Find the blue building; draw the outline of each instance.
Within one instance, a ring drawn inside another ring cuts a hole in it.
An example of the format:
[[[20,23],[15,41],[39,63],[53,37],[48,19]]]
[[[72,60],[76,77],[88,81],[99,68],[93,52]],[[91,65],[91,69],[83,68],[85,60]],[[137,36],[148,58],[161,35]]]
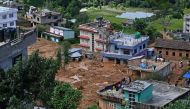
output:
[[[146,56],[147,54],[147,49],[149,38],[148,36],[143,36],[138,32],[132,35],[128,35],[121,33],[117,33],[109,37],[109,42],[107,51],[104,51],[102,54],[103,60],[105,61],[109,60],[113,60],[117,63],[123,63],[130,59],[134,57],[141,56]]]
[[[75,33],[72,29],[56,26],[52,26],[54,27],[50,27],[50,30],[45,32],[43,32],[42,37],[43,37],[50,40],[54,42],[58,42],[62,41],[66,39],[71,39],[75,37]]]

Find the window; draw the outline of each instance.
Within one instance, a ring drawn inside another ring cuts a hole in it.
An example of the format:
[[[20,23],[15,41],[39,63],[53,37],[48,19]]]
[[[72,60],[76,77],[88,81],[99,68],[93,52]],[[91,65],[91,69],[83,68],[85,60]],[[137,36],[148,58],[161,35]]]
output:
[[[159,51],[159,54],[163,53],[161,52],[163,51]]]
[[[182,53],[179,53],[179,56],[182,57]]]
[[[168,51],[166,51],[166,55],[168,55]]]
[[[135,49],[134,52],[135,55],[137,53],[137,49]]]
[[[48,16],[48,19],[51,19],[51,16]]]
[[[58,16],[54,16],[54,19],[58,19]]]
[[[7,17],[7,15],[3,15],[2,18],[2,19],[6,19]]]
[[[14,26],[14,22],[12,22],[11,21],[10,26]]]
[[[14,16],[12,12],[10,15],[9,13],[9,18],[13,18]]]
[[[7,27],[7,24],[3,24],[3,27]]]
[[[119,50],[120,49],[116,46],[118,45],[115,45],[115,50]]]
[[[139,47],[141,51],[142,47],[142,46]]]
[[[175,52],[173,52],[172,55],[175,56]]]
[[[125,54],[129,55],[130,54],[130,50],[127,49],[123,51],[123,54]]]
[[[143,50],[146,46],[145,43],[144,45],[143,43]]]
[[[37,21],[39,21],[39,18],[37,18]]]
[[[186,57],[189,57],[189,55],[190,54],[186,53]]]

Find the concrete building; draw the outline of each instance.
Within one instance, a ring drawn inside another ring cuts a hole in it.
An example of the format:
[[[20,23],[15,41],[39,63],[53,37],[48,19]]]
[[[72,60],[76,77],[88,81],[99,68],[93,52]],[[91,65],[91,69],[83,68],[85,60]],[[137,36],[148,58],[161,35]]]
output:
[[[149,75],[156,74],[161,75],[159,76],[164,77],[170,74],[171,72],[171,64],[170,62],[154,61],[156,60],[146,59],[140,59],[136,58],[138,59],[133,59],[128,61],[128,73],[132,73],[136,75],[138,77],[143,79],[149,76]]]
[[[62,41],[66,39],[71,39],[75,37],[75,32],[71,29],[57,26],[53,26],[51,27],[50,27],[49,31],[43,32],[42,37],[47,38],[45,39],[50,39],[51,41],[58,42]]]
[[[190,43],[185,41],[176,40],[172,40],[158,39],[157,41],[156,39],[155,49],[156,53],[161,55],[164,58],[174,60],[182,60],[183,58],[190,59]]]
[[[185,15],[183,19],[183,32],[186,33],[190,33],[190,14],[186,15]]]
[[[119,82],[112,85],[108,86],[103,89],[98,91],[97,93],[99,94],[101,98],[99,101],[99,105],[101,109],[161,109],[161,108],[166,106],[170,103],[184,96],[187,96],[190,90],[187,88],[175,87],[177,86],[170,85],[164,82],[149,80],[145,81],[137,80],[133,82],[126,81],[124,78],[123,80]]]
[[[141,36],[140,33],[137,32],[135,35],[128,35],[121,33],[117,33],[109,37],[109,43],[108,50],[103,52],[102,54],[103,60],[104,61],[110,60],[114,60],[116,64],[117,63],[124,63],[128,61],[130,59],[134,57],[141,56],[146,56],[147,54],[147,49],[149,38],[148,36]]]
[[[36,30],[31,30],[27,32],[23,33],[20,33],[18,28],[16,32],[16,29],[14,28],[2,28],[0,31],[0,68],[6,70],[7,70],[13,66],[19,58],[20,59],[24,60],[27,59],[27,47],[32,44],[36,41]]]
[[[106,42],[107,38],[111,32],[110,26],[111,26],[110,22],[105,20],[101,20],[103,21],[97,21],[85,24],[83,24],[79,26],[80,32],[79,39],[80,37],[80,45],[83,49],[84,50],[88,52],[95,52],[102,51],[106,50]]]
[[[0,27],[4,27],[2,28],[8,27],[12,27],[16,28],[17,13],[18,10],[14,8],[2,7],[0,7]]]
[[[45,24],[53,26],[59,26],[61,25],[62,17],[60,13],[58,12],[51,11],[47,9],[38,10],[36,7],[30,6],[29,12],[26,13],[26,19],[31,22],[32,26],[34,26],[34,27],[38,24]]]

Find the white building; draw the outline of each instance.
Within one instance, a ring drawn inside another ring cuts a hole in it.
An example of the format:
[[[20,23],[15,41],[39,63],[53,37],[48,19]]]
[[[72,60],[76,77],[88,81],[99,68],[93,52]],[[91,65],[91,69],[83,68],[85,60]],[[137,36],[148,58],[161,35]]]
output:
[[[0,27],[16,27],[17,13],[18,10],[14,8],[2,7],[0,7]]]
[[[190,15],[185,15],[184,18],[183,31],[185,33],[190,33]]]

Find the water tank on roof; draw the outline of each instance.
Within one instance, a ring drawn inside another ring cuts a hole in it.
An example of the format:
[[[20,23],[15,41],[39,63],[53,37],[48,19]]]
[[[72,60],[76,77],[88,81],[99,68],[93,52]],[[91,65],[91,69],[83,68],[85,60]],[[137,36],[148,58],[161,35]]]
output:
[[[136,32],[135,35],[135,39],[139,39],[141,37],[141,33],[140,32]]]

